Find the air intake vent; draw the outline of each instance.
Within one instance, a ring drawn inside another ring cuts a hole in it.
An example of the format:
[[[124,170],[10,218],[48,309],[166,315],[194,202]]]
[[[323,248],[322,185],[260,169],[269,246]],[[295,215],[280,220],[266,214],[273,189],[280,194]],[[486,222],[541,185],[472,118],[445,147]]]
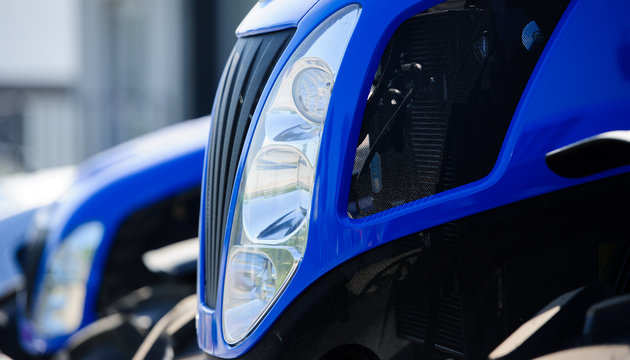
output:
[[[388,44],[375,77],[366,108],[356,154],[348,206],[348,214],[354,218],[364,217],[480,179],[490,172],[496,160],[509,124],[526,84],[548,38],[565,8],[523,1],[466,1],[450,0],[411,18],[401,25]]]
[[[214,105],[214,118],[212,122],[209,144],[207,171],[206,205],[206,285],[206,301],[208,306],[215,308],[216,304],[220,259],[230,200],[236,171],[247,131],[259,98],[269,76],[279,56],[291,37],[293,30],[289,30],[251,37],[238,39],[228,61],[218,88],[217,100]]]
[[[432,243],[436,248],[427,249],[420,257],[419,261],[408,269],[409,275],[397,284],[396,293],[396,316],[398,336],[422,344],[427,359],[461,359],[466,358],[464,335],[464,295],[458,268],[462,263],[463,250],[461,244],[461,224],[449,223],[421,234],[420,236],[426,244]]]

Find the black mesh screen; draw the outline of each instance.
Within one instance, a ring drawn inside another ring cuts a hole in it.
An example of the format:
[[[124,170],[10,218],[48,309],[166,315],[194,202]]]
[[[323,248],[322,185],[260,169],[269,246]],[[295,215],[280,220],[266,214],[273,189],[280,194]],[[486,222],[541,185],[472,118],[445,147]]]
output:
[[[348,206],[348,214],[355,219],[366,216],[480,179],[490,172],[496,160],[511,118],[545,43],[567,4],[552,7],[520,1],[471,1],[451,0],[413,17],[402,24],[393,36],[384,53],[368,99],[356,154]]]
[[[238,39],[228,61],[218,88],[217,100],[214,106],[215,116],[212,122],[210,135],[207,170],[206,209],[206,301],[208,306],[214,308],[216,304],[220,259],[230,200],[237,166],[247,131],[258,101],[269,75],[279,56],[293,34],[293,29],[273,33]]]

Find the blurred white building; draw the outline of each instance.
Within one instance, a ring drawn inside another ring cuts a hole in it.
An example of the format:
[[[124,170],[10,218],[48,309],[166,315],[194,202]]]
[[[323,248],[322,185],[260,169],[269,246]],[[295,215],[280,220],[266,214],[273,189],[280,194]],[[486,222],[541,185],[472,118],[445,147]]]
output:
[[[78,0],[41,1],[31,0],[0,0],[0,173],[29,168],[36,168],[75,161],[80,151],[75,140],[77,121],[75,98],[72,94],[79,75],[80,57],[78,44],[79,34]]]
[[[75,163],[101,150],[133,137],[178,121],[207,114],[210,110],[215,87],[224,63],[234,42],[234,29],[256,0],[57,0],[53,1],[31,0],[0,0],[0,175],[21,170],[31,170]]]

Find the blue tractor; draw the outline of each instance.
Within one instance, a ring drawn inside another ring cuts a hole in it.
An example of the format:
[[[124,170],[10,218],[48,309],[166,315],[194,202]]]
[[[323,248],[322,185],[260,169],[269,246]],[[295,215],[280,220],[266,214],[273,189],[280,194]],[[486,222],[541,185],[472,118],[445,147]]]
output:
[[[196,274],[198,218],[202,164],[210,121],[208,117],[178,124],[128,142],[97,155],[80,166],[73,184],[58,201],[40,210],[31,228],[21,260],[25,277],[25,286],[17,295],[18,336],[23,350],[30,355],[45,356],[63,350],[70,351],[72,358],[81,358],[80,354],[100,354],[101,358],[122,358],[131,356],[151,326],[178,301],[195,292]]]
[[[627,316],[609,329],[616,310],[629,308],[622,295],[630,291],[630,228],[628,219],[630,154],[630,1],[566,0],[549,1],[507,0],[302,0],[260,0],[236,30],[237,40],[218,87],[204,169],[201,210],[197,334],[199,346],[210,359],[437,359],[530,358],[566,348],[603,342],[605,331],[628,335]],[[495,348],[543,307],[532,333],[517,331],[522,341]],[[605,308],[588,319],[585,312],[593,305]],[[620,303],[612,307],[599,301],[610,298]]]

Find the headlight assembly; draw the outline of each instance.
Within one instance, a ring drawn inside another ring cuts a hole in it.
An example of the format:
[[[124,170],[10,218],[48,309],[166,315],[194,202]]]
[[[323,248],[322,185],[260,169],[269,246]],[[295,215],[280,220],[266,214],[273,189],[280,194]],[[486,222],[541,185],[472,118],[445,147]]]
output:
[[[45,264],[45,271],[37,300],[35,305],[33,322],[37,331],[46,336],[57,336],[67,334],[75,330],[80,326],[83,314],[87,280],[89,276],[95,251],[102,239],[104,228],[100,222],[90,222],[79,226],[66,238],[62,242]]]
[[[360,13],[359,5],[350,5],[336,12],[317,27],[294,52],[280,73],[263,108],[248,151],[244,171],[238,189],[238,196],[232,224],[223,292],[223,331],[226,342],[236,344],[250,333],[276,300],[295,272],[303,256],[307,243],[308,227],[313,190],[314,173],[318,158],[320,139],[334,83],[343,55]]]

